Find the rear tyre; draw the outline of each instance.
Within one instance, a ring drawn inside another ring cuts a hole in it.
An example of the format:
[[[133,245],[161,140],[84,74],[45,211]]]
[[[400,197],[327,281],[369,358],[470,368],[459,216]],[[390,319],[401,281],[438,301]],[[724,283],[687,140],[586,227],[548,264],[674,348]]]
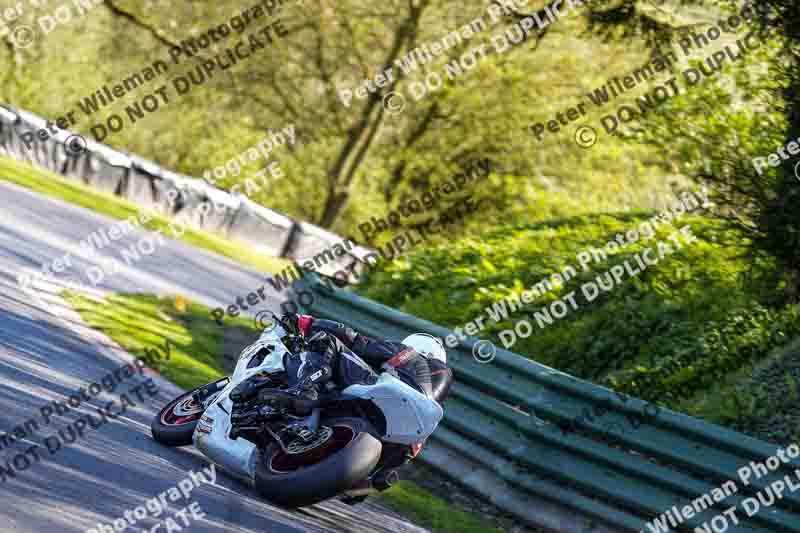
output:
[[[332,433],[324,443],[304,453],[286,454],[276,442],[258,451],[256,456],[255,487],[263,497],[283,507],[293,508],[311,505],[330,498],[349,489],[369,476],[379,461],[383,444],[375,437],[377,433],[369,423],[359,418],[333,417],[321,420],[320,428],[329,427]]]
[[[205,410],[202,403],[196,401],[193,396],[204,389],[219,390],[218,384],[229,379],[225,379],[201,386],[176,398],[161,410],[154,418],[151,424],[151,434],[156,441],[167,446],[176,447],[192,444],[192,437],[198,422]]]

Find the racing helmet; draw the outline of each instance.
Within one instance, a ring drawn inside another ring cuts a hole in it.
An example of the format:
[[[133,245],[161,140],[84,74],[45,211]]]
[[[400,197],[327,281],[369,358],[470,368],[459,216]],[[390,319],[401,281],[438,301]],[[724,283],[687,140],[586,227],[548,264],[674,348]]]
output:
[[[405,338],[402,343],[429,359],[437,360],[446,365],[447,359],[445,348],[439,339],[431,335],[423,333],[415,333]]]

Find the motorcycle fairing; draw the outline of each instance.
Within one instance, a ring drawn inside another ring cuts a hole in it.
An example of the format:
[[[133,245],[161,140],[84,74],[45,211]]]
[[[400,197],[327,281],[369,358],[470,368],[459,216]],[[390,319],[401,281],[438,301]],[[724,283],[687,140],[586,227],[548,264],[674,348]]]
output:
[[[203,424],[199,424],[193,435],[193,441],[196,447],[213,462],[232,474],[250,484],[254,483],[257,446],[242,438],[230,439],[232,402],[228,396],[236,386],[253,376],[262,372],[269,373],[285,371],[283,356],[289,352],[281,340],[287,333],[278,323],[265,330],[256,342],[243,350],[228,384],[205,411]],[[423,441],[432,434],[443,415],[442,409],[437,402],[433,401],[389,373],[382,373],[374,385],[351,385],[343,391],[344,395],[370,400],[383,412],[387,423],[386,433],[382,440],[410,446]],[[263,348],[269,348],[270,354],[255,368],[247,368],[251,360]]]
[[[194,443],[200,452],[231,474],[251,484],[254,482],[255,472],[255,458],[256,446],[251,442],[241,438],[233,440],[228,436],[231,429],[230,412],[232,408],[232,402],[226,397],[224,401],[217,401],[205,411],[214,421],[209,433],[200,430],[199,425],[193,436]],[[227,412],[223,411],[224,406]]]
[[[343,390],[344,394],[371,401],[381,409],[386,420],[386,434],[381,438],[387,442],[409,445],[413,445],[426,439],[433,433],[443,416],[443,411],[440,405],[389,373],[384,373],[379,376],[376,385],[352,385]]]
[[[230,473],[249,483],[253,484],[255,475],[255,459],[256,445],[240,437],[234,440],[229,437],[231,427],[230,414],[232,410],[232,402],[229,397],[231,391],[238,385],[252,376],[263,372],[270,373],[284,371],[283,359],[288,350],[280,340],[287,332],[279,325],[275,324],[272,328],[266,329],[255,343],[245,348],[240,355],[229,383],[221,393],[205,411],[204,417],[212,421],[212,423],[199,424],[193,435],[194,446],[215,463]],[[249,362],[262,348],[270,348],[270,353],[259,366],[247,369]]]

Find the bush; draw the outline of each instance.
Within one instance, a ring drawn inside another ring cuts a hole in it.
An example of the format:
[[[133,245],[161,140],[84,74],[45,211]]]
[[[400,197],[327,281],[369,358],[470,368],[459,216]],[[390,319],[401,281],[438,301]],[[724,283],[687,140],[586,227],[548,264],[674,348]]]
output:
[[[653,239],[637,241],[583,271],[577,266],[576,254],[588,247],[600,248],[619,234],[638,226],[654,214],[641,212],[615,215],[605,214],[557,220],[544,223],[506,225],[478,238],[468,238],[425,250],[419,250],[372,273],[359,290],[365,296],[447,327],[458,327],[484,313],[487,307],[507,296],[518,295],[554,272],[564,272],[571,264],[578,271],[576,276],[501,322],[490,321],[480,337],[497,341],[494,335],[574,290],[580,296],[580,286],[655,244],[686,224],[699,240],[683,248],[633,278],[626,276],[618,286],[590,302],[578,296],[578,309],[543,329],[535,327],[531,337],[519,340],[511,350],[568,373],[650,400],[669,404],[694,393],[725,374],[763,356],[800,333],[800,320],[796,307],[772,308],[766,304],[780,289],[763,280],[773,279],[774,265],[740,256],[747,240],[720,222],[699,216],[685,216],[672,225],[661,226]]]

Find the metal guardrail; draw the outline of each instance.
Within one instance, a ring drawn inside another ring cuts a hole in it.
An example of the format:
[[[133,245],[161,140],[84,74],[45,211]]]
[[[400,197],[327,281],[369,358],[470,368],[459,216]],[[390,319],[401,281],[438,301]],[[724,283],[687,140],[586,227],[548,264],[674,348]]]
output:
[[[501,349],[490,364],[481,364],[471,355],[475,338],[447,352],[458,381],[445,408],[445,420],[422,451],[420,460],[530,525],[553,531],[576,532],[656,531],[647,523],[674,507],[681,508],[730,480],[738,480],[736,470],[753,460],[761,462],[775,453],[776,446],[661,408],[655,417],[650,406],[639,399],[621,398],[615,393]],[[223,232],[259,246],[272,242],[276,248],[266,252],[297,258],[295,252],[315,253],[339,238],[309,224],[301,223],[189,177],[175,174],[148,161],[90,141],[81,156],[68,156],[63,144],[70,132],[43,140],[36,138],[32,149],[23,145],[20,134],[46,128],[45,120],[29,113],[0,105],[0,152],[121,196],[139,204],[157,206],[172,216],[177,214],[166,200],[170,191],[177,190],[184,209],[212,201],[229,207],[224,213],[193,220],[196,226]],[[398,339],[419,330],[444,338],[450,330],[338,289],[327,289],[311,274],[295,285],[316,292],[308,311],[316,315],[344,321],[368,335]],[[751,517],[738,514],[741,523],[725,528],[729,532],[800,532],[800,492],[784,494],[775,504]],[[703,524],[728,509],[800,467],[796,459],[743,488],[739,483],[739,491],[672,528],[667,524],[661,531],[723,531],[703,528]],[[575,430],[563,431],[582,416],[584,420]]]
[[[449,363],[456,375],[456,383],[445,407],[445,419],[424,448],[418,459],[530,525],[552,531],[584,532],[615,531],[723,531],[711,528],[711,520],[736,504],[738,525],[731,523],[725,531],[800,532],[800,493],[784,493],[781,500],[748,518],[741,502],[800,467],[796,459],[745,487],[737,475],[737,468],[774,456],[778,447],[697,419],[655,406],[579,379],[499,348],[491,364],[480,364],[472,355],[473,338],[457,348],[448,350]],[[412,332],[426,332],[443,339],[450,330],[323,283],[321,279],[310,274],[297,283],[294,290],[313,290],[315,298],[305,312],[342,321],[369,336],[400,339]],[[732,479],[739,490],[681,523],[654,530],[648,523],[675,507],[681,509]],[[581,415],[585,421],[574,424]]]
[[[172,172],[140,157],[115,150],[105,145],[77,136],[68,130],[49,133],[46,120],[32,113],[0,104],[0,153],[82,182],[96,189],[125,198],[140,205],[157,209],[167,216],[186,216],[186,223],[197,228],[221,233],[229,238],[250,244],[267,255],[288,258],[302,262],[328,250],[329,257],[318,267],[321,273],[332,276],[338,271],[360,270],[364,257],[372,250],[359,246],[349,246],[347,252],[333,257],[329,250],[331,246],[342,242],[343,238],[315,225],[293,219],[255,203],[242,194],[232,195],[199,179]],[[77,140],[78,147],[66,148],[66,144]],[[199,209],[202,204],[214,205],[213,209]]]

